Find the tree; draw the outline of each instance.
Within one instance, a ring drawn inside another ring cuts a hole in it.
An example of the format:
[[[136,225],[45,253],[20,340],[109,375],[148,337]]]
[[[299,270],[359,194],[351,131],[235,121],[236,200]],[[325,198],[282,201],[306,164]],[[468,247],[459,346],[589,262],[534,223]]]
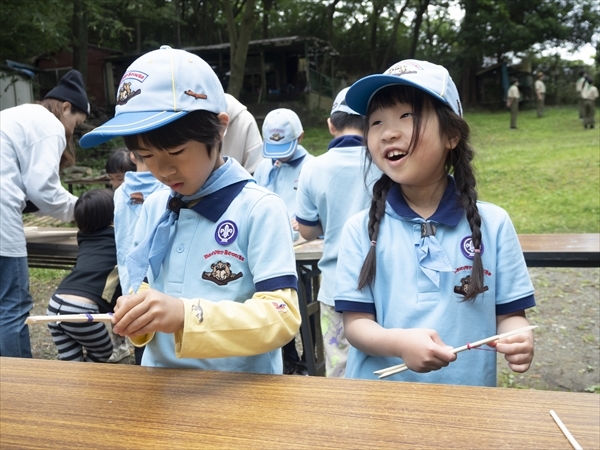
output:
[[[239,34],[235,20],[235,14],[230,0],[223,0],[223,5],[226,15],[229,34],[230,50],[230,75],[227,92],[237,98],[241,91],[243,84],[245,72],[245,66],[250,38],[256,19],[255,8],[256,0],[245,0],[241,22],[239,26]]]
[[[73,54],[73,68],[81,72],[85,83],[87,79],[88,48],[88,17],[87,4],[86,0],[74,0],[74,4],[72,20],[72,30],[73,36],[72,40]]]

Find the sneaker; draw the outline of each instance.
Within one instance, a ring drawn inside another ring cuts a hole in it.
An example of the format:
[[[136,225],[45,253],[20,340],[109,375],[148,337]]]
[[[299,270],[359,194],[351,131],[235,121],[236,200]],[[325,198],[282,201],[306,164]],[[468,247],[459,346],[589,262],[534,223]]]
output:
[[[130,356],[134,355],[134,349],[132,345],[126,340],[118,346],[113,349],[113,352],[110,357],[107,361],[109,363],[117,363]]]

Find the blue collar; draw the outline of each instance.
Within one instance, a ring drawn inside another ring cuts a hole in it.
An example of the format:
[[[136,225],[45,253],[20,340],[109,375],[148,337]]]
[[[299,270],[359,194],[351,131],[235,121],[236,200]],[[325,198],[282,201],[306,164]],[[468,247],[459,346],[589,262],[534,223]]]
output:
[[[218,221],[218,220],[228,208],[233,200],[237,197],[249,180],[243,180],[225,187],[215,192],[204,197],[196,204],[190,208],[199,214],[215,223]]]
[[[344,135],[334,139],[329,143],[328,150],[339,147],[352,147],[363,146],[363,137],[356,135]]]
[[[457,226],[464,214],[464,210],[460,204],[460,195],[457,191],[453,176],[447,176],[448,184],[446,189],[436,211],[427,221],[434,222],[453,227]],[[387,196],[387,201],[395,213],[404,218],[409,219],[422,219],[419,215],[410,208],[400,190],[400,185],[396,184],[390,190]]]

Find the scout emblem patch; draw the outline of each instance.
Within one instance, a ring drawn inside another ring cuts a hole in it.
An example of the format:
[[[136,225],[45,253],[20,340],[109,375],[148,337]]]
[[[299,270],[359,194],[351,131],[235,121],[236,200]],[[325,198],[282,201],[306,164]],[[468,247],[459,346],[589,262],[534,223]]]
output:
[[[231,271],[231,264],[227,262],[218,261],[217,263],[211,264],[211,271],[202,273],[202,279],[206,280],[211,281],[220,286],[226,285],[230,282],[240,278],[244,275],[240,272],[236,274]]]
[[[471,236],[466,236],[468,237],[463,238],[461,242],[460,247],[461,251],[465,257],[471,260],[474,260],[475,250]],[[481,243],[480,248],[480,254],[482,255],[484,251],[483,243]]]
[[[227,220],[220,223],[217,227],[215,234],[215,239],[218,244],[223,245],[228,245],[232,243],[237,237],[238,231],[236,224],[232,221]]]

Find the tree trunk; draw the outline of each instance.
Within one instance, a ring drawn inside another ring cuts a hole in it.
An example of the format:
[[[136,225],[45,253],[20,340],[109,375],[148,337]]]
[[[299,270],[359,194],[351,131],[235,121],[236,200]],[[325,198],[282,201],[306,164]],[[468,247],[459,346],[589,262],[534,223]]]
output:
[[[247,0],[243,14],[242,20],[239,31],[239,36],[236,42],[231,38],[237,35],[237,33],[230,34],[230,42],[231,46],[230,55],[230,77],[227,92],[237,98],[238,98],[242,88],[244,79],[247,54],[250,38],[256,20],[255,9],[256,0]],[[223,3],[228,5],[225,8],[229,10],[231,14],[227,14],[228,22],[228,29],[235,31],[235,25],[230,0],[224,0]]]
[[[340,0],[334,0],[326,6],[326,11],[327,11],[326,15],[327,39],[330,44],[333,42],[334,33],[333,24],[334,15],[336,7]]]
[[[88,14],[86,0],[74,0],[74,5],[72,21],[72,29],[73,63],[72,61],[73,68],[81,72],[85,83],[87,79],[88,51],[87,53],[88,37]]]
[[[401,18],[403,17],[405,11],[409,4],[410,0],[405,0],[404,4],[394,19],[393,28],[389,38],[388,44],[385,51],[384,55],[381,61],[379,73],[385,71],[389,66],[396,61],[389,63],[390,56],[395,45],[396,40],[397,36],[397,32]]]
[[[415,58],[421,24],[423,19],[423,16],[427,10],[430,0],[419,0],[419,6],[415,14],[414,24],[411,45],[409,51],[408,58],[411,59]]]

